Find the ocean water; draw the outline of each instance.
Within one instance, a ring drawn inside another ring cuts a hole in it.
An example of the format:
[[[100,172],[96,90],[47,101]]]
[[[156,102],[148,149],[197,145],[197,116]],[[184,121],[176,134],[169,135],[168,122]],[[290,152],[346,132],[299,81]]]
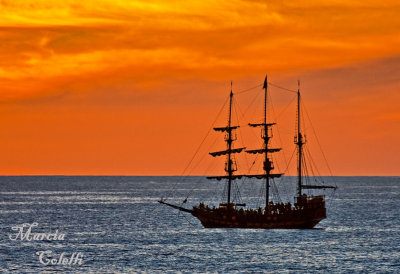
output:
[[[335,195],[327,198],[328,218],[317,225],[317,229],[305,230],[207,229],[203,228],[197,220],[189,214],[178,212],[172,208],[156,203],[162,196],[170,195],[182,201],[190,191],[193,196],[208,197],[213,195],[214,187],[201,178],[193,177],[182,180],[176,177],[57,176],[0,177],[0,273],[50,273],[61,271],[72,273],[205,273],[310,273],[400,273],[400,177],[333,177],[338,187]],[[25,234],[17,234],[24,223],[23,233],[32,224],[31,235],[44,235],[50,239],[21,239]],[[53,239],[55,232],[61,238]]]

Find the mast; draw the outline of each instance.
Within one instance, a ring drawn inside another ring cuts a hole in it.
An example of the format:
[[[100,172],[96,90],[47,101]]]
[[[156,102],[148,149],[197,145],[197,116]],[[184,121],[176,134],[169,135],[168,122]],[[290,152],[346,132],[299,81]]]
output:
[[[305,189],[334,189],[338,188],[336,186],[322,185],[303,185],[302,179],[303,171],[302,173],[303,159],[303,146],[306,142],[306,141],[301,132],[301,113],[300,90],[300,80],[298,80],[297,103],[297,133],[294,138],[294,142],[297,146],[298,154],[298,177],[297,194],[299,198],[302,194],[302,190]]]
[[[228,149],[227,147],[228,152],[227,159],[227,166],[226,171],[228,174],[228,190],[227,205],[230,205],[231,191],[232,177],[233,173],[232,162],[231,155],[232,157],[232,134],[231,125],[232,105],[233,98],[232,85],[232,80],[231,82],[230,100],[229,107],[228,128],[228,137],[226,141],[227,143]]]
[[[298,196],[302,196],[302,148],[305,142],[303,141],[303,137],[301,133],[301,127],[300,120],[301,122],[300,109],[300,80],[298,80],[297,102],[297,136],[295,136],[295,144],[297,145],[298,149],[298,181],[297,192]]]
[[[226,179],[228,184],[227,207],[231,202],[231,194],[232,184],[233,180],[242,178],[243,175],[234,175],[234,173],[237,169],[234,159],[233,155],[236,153],[240,153],[245,147],[238,148],[234,148],[233,143],[237,137],[232,133],[240,126],[232,126],[232,110],[233,100],[232,81],[231,83],[231,89],[229,97],[228,125],[225,127],[220,127],[212,128],[216,131],[225,132],[225,141],[227,144],[226,150],[211,152],[209,154],[214,157],[226,155],[225,169],[226,175],[220,176],[210,176],[206,179],[214,179],[219,180]],[[241,205],[240,203],[235,205]],[[220,205],[225,205],[224,203]]]
[[[269,181],[271,168],[271,164],[268,158],[268,146],[269,138],[268,134],[267,113],[267,94],[268,86],[267,75],[266,75],[263,87],[264,89],[264,136],[263,136],[265,152],[264,157],[264,170],[266,174],[265,181],[266,194],[265,199],[265,205],[266,209],[268,209],[269,199],[269,187],[270,189]]]
[[[267,118],[267,109],[268,87],[267,75],[265,78],[263,87],[264,91],[264,104],[263,123],[259,123],[255,124],[249,123],[249,126],[254,127],[262,127],[262,132],[263,148],[254,150],[247,150],[246,153],[259,154],[264,154],[264,161],[263,166],[264,174],[254,175],[246,175],[246,177],[250,178],[265,179],[265,186],[266,190],[265,197],[265,207],[267,212],[269,212],[268,205],[269,207],[269,198],[270,178],[277,178],[283,175],[270,172],[274,169],[273,162],[269,158],[269,154],[272,153],[277,152],[281,150],[281,148],[269,148],[269,141],[271,138],[268,133],[270,127],[276,124],[274,123],[268,123]]]

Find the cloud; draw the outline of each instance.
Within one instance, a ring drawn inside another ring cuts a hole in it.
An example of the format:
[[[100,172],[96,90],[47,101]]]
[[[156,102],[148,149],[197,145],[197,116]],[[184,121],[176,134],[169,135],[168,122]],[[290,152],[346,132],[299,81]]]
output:
[[[185,2],[141,1],[130,2],[122,1],[77,1],[55,2],[42,0],[32,3],[28,1],[2,1],[5,16],[2,20],[1,36],[4,42],[0,48],[0,55],[2,59],[2,77],[14,77],[52,76],[42,72],[43,68],[55,64],[53,74],[77,72],[77,67],[81,67],[84,74],[94,68],[107,70],[110,66],[124,64],[134,60],[147,60],[149,53],[154,52],[155,59],[160,58],[161,67],[169,57],[177,61],[170,63],[171,67],[182,67],[188,70],[188,74],[195,74],[204,70],[210,70],[210,64],[214,64],[213,74],[218,73],[225,77],[223,70],[236,75],[247,71],[251,74],[263,70],[288,70],[317,67],[330,67],[370,58],[392,55],[400,41],[396,32],[400,23],[396,16],[392,16],[397,10],[397,6],[390,3],[385,7],[368,3],[348,3],[334,0],[321,5],[314,1],[305,1],[298,4],[282,2],[276,4],[247,1],[189,1]],[[130,64],[131,70],[139,70],[135,61]],[[124,59],[119,55],[116,51],[123,51]],[[76,62],[76,67],[72,66],[72,62]]]
[[[364,132],[373,132],[376,127],[383,133],[370,134],[375,141],[393,137],[398,122],[400,42],[399,3],[390,0],[380,3],[368,0],[364,1],[250,1],[244,0],[224,1],[169,1],[77,0],[55,1],[1,0],[0,37],[0,102],[11,111],[3,119],[9,119],[8,130],[25,127],[24,136],[30,136],[32,131],[25,113],[32,115],[34,124],[47,136],[53,125],[73,115],[77,119],[66,124],[77,132],[86,132],[88,141],[76,135],[74,141],[87,148],[87,156],[97,149],[89,145],[91,139],[98,138],[84,125],[75,126],[75,122],[90,116],[86,124],[93,124],[92,130],[104,125],[104,132],[115,132],[122,136],[129,125],[134,124],[136,130],[144,130],[135,142],[148,145],[137,147],[140,158],[146,158],[150,146],[148,138],[164,123],[162,130],[171,134],[171,147],[178,146],[174,140],[190,115],[203,122],[210,109],[225,99],[230,80],[234,80],[234,90],[252,86],[268,73],[272,81],[296,89],[296,81],[292,80],[300,78],[304,97],[309,99],[311,108],[324,115],[317,115],[317,124],[330,142],[331,151],[344,152],[336,142],[345,143],[349,140],[336,132],[345,132],[355,140],[362,138]],[[356,147],[360,151],[372,145],[368,140],[361,145],[354,142],[344,148]],[[107,117],[104,107],[116,113],[114,118],[98,122],[97,117]],[[121,154],[130,144],[132,135],[120,147]],[[124,126],[110,131],[124,117]],[[15,141],[14,148],[31,146]],[[184,129],[193,133],[198,123]],[[111,147],[115,137],[111,135],[106,147]],[[63,127],[58,135],[68,134],[69,129]],[[55,116],[54,121],[48,121],[47,113]],[[76,144],[65,140],[71,150]],[[72,162],[70,154],[65,153],[68,163]],[[146,127],[141,119],[145,119],[151,126]],[[160,147],[158,152],[168,155],[164,149]],[[196,116],[200,109],[206,109],[203,113]],[[151,139],[156,143],[163,143],[156,138]],[[50,140],[55,147],[60,143]],[[342,161],[339,154],[335,162]],[[31,143],[38,143],[42,136]],[[327,116],[330,123],[325,127]],[[134,109],[126,115],[125,110]],[[108,163],[105,155],[104,166]],[[43,158],[44,167],[47,160]]]

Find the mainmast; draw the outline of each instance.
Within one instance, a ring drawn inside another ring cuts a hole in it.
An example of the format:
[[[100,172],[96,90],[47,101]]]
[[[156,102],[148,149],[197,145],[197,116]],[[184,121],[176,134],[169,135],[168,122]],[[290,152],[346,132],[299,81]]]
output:
[[[267,113],[267,96],[268,84],[267,77],[266,75],[263,87],[264,89],[264,118],[263,133],[264,147],[265,151],[264,156],[264,170],[266,174],[265,181],[266,194],[265,198],[265,202],[266,208],[268,208],[269,200],[269,191],[270,185],[269,183],[270,173],[272,169],[272,164],[269,160],[268,155],[268,148],[269,138],[268,134]]]
[[[302,196],[302,151],[303,146],[305,143],[305,141],[303,141],[303,137],[301,131],[301,127],[300,121],[301,123],[300,108],[300,80],[298,81],[297,102],[297,136],[295,136],[295,144],[297,145],[298,149],[298,181],[297,192],[298,196]]]
[[[267,123],[267,109],[268,87],[268,81],[266,75],[263,87],[264,91],[264,104],[263,123],[255,124],[249,123],[249,126],[254,127],[262,127],[262,131],[263,147],[262,149],[252,150],[247,150],[246,152],[254,154],[261,153],[259,154],[264,154],[264,161],[263,166],[264,174],[258,175],[246,175],[246,177],[253,178],[261,179],[265,179],[265,186],[266,190],[265,199],[265,205],[267,212],[268,210],[269,202],[269,198],[270,178],[280,177],[283,174],[272,174],[272,170],[274,169],[273,162],[269,158],[269,153],[277,152],[281,150],[281,148],[269,148],[269,140],[272,138],[269,135],[269,127],[275,125],[275,123]]]
[[[228,137],[226,140],[227,144],[227,148],[228,152],[227,159],[225,170],[227,172],[228,176],[228,190],[227,205],[231,204],[230,203],[231,194],[232,176],[234,171],[236,171],[236,168],[233,168],[232,155],[232,141],[233,143],[232,136],[231,124],[232,108],[233,97],[232,86],[232,80],[231,82],[231,87],[229,105],[229,110],[228,127],[226,128],[230,129],[227,131]]]

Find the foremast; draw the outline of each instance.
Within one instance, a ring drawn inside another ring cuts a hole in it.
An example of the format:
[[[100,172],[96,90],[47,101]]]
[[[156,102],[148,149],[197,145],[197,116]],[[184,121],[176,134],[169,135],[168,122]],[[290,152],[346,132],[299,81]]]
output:
[[[216,131],[225,132],[225,141],[227,146],[226,150],[208,153],[213,157],[226,155],[225,169],[226,175],[224,176],[211,176],[206,178],[211,179],[215,179],[219,180],[223,179],[227,179],[228,185],[227,201],[226,206],[229,206],[231,203],[231,194],[232,184],[233,180],[238,179],[242,177],[242,175],[233,175],[237,169],[236,161],[233,157],[235,153],[240,153],[246,147],[238,148],[233,148],[233,143],[236,139],[234,132],[240,126],[232,126],[232,110],[233,100],[232,81],[231,83],[231,89],[229,98],[229,102],[228,125],[225,127],[220,127],[212,128]]]
[[[265,190],[266,188],[265,197],[265,207],[268,213],[269,209],[269,199],[270,179],[280,177],[282,174],[271,173],[274,168],[273,162],[270,158],[270,154],[281,150],[281,148],[269,148],[269,141],[273,137],[269,135],[269,128],[276,124],[274,123],[268,123],[267,118],[267,109],[268,87],[268,79],[266,75],[263,86],[264,92],[264,104],[263,123],[256,123],[258,124],[249,123],[249,126],[254,127],[262,127],[262,132],[261,137],[263,141],[263,148],[254,150],[247,150],[246,153],[257,154],[264,154],[264,159],[263,166],[264,174],[256,175],[245,175],[250,178],[265,179]]]

